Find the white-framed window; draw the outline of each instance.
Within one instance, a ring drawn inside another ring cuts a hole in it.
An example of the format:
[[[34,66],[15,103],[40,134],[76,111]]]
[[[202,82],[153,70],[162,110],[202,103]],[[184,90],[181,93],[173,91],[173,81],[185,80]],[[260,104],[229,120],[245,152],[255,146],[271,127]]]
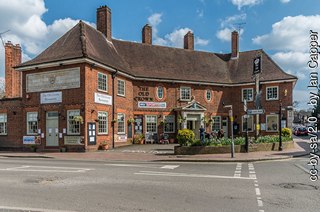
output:
[[[213,122],[212,123],[212,131],[219,131],[221,128],[221,116],[216,116],[212,117]]]
[[[157,89],[157,95],[158,99],[163,99],[164,97],[164,88],[162,86],[158,86]]]
[[[245,124],[249,124],[248,125],[248,132],[253,132],[254,128],[254,124],[253,119],[254,121],[254,116],[250,115],[246,116],[248,117],[247,119],[247,123],[246,123],[246,119],[245,116],[242,116],[242,132],[246,132],[246,127],[247,125]]]
[[[125,115],[126,114],[120,113],[117,114],[118,130],[118,134],[125,134]]]
[[[181,87],[180,90],[180,100],[184,101],[191,100],[191,88],[189,87]]]
[[[175,116],[173,115],[168,115],[164,117],[164,132],[167,133],[174,133],[175,131]]]
[[[274,86],[270,87],[267,87],[266,90],[266,100],[278,100],[278,86]]]
[[[206,99],[207,101],[211,101],[212,97],[212,91],[209,89],[207,89],[206,92]]]
[[[157,116],[153,115],[146,115],[146,133],[157,133]]]
[[[98,134],[108,134],[108,112],[100,111],[98,111]]]
[[[30,135],[36,135],[38,130],[38,113],[36,112],[27,112],[27,134]]]
[[[80,116],[80,110],[68,110],[67,113],[67,131],[69,135],[79,135],[80,133],[80,123],[79,121],[75,121],[74,118],[76,116]]]
[[[253,101],[253,88],[244,88],[246,89],[242,89],[242,103],[245,99],[247,102]]]
[[[106,92],[108,91],[108,76],[105,74],[98,72],[98,90]]]
[[[7,135],[7,114],[3,113],[1,114],[0,115],[0,135]]]
[[[125,96],[125,81],[123,80],[118,79],[118,95],[121,96]]]
[[[266,118],[266,131],[269,132],[277,132],[279,127],[278,125],[279,125],[278,115],[267,115]]]

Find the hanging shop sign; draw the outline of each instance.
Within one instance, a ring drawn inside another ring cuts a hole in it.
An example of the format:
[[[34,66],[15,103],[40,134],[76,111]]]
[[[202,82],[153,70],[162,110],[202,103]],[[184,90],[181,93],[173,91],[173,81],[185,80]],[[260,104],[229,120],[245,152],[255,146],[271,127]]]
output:
[[[40,103],[42,104],[57,103],[61,103],[62,101],[62,92],[51,92],[49,93],[41,93],[40,96]]]
[[[95,103],[103,104],[108,105],[112,105],[112,96],[104,94],[99,93],[95,93]]]
[[[253,75],[261,73],[261,56],[256,56],[258,57],[254,58],[253,63]]]
[[[140,102],[139,100],[138,104],[138,108],[166,108],[166,102]]]
[[[60,90],[76,88],[80,88],[80,69],[79,67],[77,68],[65,69],[56,71],[44,72],[32,74],[27,74],[26,77],[26,91],[27,93],[34,92],[39,92],[56,90]]]

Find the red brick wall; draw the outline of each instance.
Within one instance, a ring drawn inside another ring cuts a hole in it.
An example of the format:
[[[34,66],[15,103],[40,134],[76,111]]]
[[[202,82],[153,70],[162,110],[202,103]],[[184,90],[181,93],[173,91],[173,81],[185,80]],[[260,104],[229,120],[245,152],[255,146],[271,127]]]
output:
[[[21,63],[21,48],[19,44],[14,45],[10,42],[9,42],[5,44],[5,94],[7,98],[12,98],[21,97],[21,72],[17,71],[16,72],[13,68]]]

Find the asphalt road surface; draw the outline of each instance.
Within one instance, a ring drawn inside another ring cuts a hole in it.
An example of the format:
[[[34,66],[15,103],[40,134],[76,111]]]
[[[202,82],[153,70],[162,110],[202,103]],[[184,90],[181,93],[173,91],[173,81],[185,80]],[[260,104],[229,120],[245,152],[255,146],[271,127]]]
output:
[[[0,158],[0,211],[125,211],[152,211],[157,212],[168,211],[173,212],[177,211],[240,212],[314,212],[320,210],[320,183],[309,181],[307,158],[302,158],[278,161],[247,163],[150,163],[114,162],[62,161],[53,159]]]

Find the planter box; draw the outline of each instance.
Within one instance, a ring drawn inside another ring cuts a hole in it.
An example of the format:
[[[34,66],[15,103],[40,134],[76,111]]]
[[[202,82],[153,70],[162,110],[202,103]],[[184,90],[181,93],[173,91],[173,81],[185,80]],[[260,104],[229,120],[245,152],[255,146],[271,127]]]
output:
[[[185,155],[206,154],[217,154],[230,153],[231,151],[231,146],[194,146],[190,147],[184,146],[175,146],[174,149],[174,154],[179,155]],[[277,151],[279,146],[279,143],[262,143],[258,144],[254,144],[249,146],[249,152],[262,151]],[[290,142],[283,142],[283,149],[287,149],[294,148],[294,142],[292,141]],[[245,152],[245,146],[243,145],[235,145],[235,153]]]

